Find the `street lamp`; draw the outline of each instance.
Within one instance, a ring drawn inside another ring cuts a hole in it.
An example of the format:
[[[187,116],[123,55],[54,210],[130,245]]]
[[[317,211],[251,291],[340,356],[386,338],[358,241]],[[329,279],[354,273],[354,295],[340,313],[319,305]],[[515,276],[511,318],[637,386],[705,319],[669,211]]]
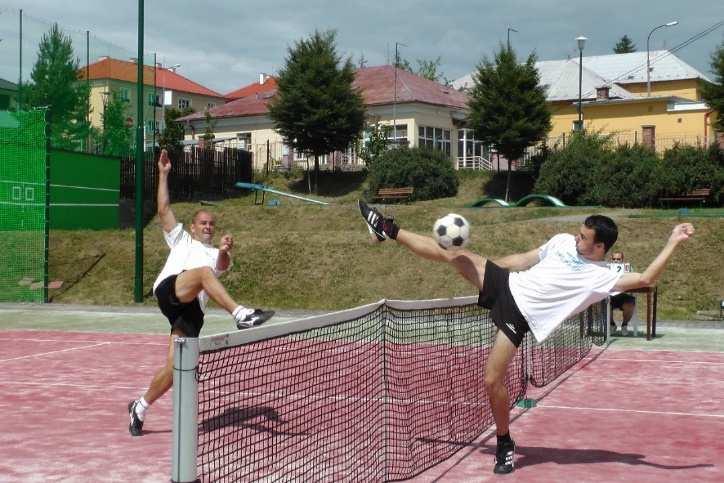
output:
[[[393,109],[393,142],[397,148],[398,146],[397,141],[396,118],[397,89],[397,70],[399,66],[399,47],[402,46],[407,47],[407,45],[399,42],[395,42],[395,54],[394,77],[394,86]]]
[[[507,29],[507,47],[509,51],[510,49],[510,31],[518,33],[518,31],[516,29],[509,27]]]
[[[579,51],[579,85],[578,108],[578,120],[576,124],[575,131],[582,131],[583,126],[582,113],[582,55],[585,45],[587,38],[584,36],[580,36],[576,38]]]
[[[654,31],[660,28],[667,27],[671,27],[677,25],[679,21],[672,21],[665,24],[660,25],[651,30],[647,38],[647,61],[646,68],[647,90],[647,97],[650,97],[650,63],[649,46],[650,38]]]

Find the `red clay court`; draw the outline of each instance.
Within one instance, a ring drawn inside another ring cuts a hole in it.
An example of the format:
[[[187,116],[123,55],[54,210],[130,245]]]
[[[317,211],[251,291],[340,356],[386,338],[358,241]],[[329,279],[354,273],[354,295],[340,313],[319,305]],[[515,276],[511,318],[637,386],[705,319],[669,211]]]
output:
[[[589,482],[634,481],[641,482],[724,481],[724,352],[618,349],[615,343],[603,348],[594,347],[588,357],[547,387],[541,389],[529,388],[529,397],[539,400],[536,408],[513,410],[512,434],[518,443],[515,474],[506,477],[492,474],[494,439],[488,432],[444,462],[409,481],[470,481]],[[0,331],[4,347],[0,360],[2,371],[0,405],[5,425],[1,437],[0,481],[169,481],[171,464],[171,397],[167,394],[149,413],[142,438],[132,438],[127,431],[128,418],[125,404],[143,391],[164,352],[168,337],[156,335],[20,330]],[[642,347],[657,347],[653,341]]]

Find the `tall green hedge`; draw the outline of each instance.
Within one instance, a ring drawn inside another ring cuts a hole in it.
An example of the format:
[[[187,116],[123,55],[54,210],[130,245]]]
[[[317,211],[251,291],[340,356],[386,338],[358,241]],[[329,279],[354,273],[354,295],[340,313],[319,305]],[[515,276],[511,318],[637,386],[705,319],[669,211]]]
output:
[[[367,198],[373,198],[379,188],[398,187],[414,187],[413,200],[425,200],[455,196],[457,193],[459,182],[450,159],[441,151],[419,148],[407,148],[403,147],[388,150],[369,166],[368,187]]]
[[[712,187],[712,195],[708,205],[718,205],[723,201],[721,194],[724,183],[724,153],[715,146],[705,149],[689,146],[677,146],[664,152],[661,157],[651,149],[641,145],[614,146],[610,137],[594,133],[582,133],[573,136],[570,143],[564,148],[549,152],[547,159],[543,162],[535,188],[535,192],[553,195],[572,205],[597,205],[621,207],[643,207],[658,206],[659,197],[678,195],[701,187]]]

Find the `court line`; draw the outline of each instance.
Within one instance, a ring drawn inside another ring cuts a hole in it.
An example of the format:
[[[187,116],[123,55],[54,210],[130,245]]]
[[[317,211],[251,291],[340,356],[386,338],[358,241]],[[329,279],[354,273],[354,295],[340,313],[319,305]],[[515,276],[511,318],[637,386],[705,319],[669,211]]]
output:
[[[662,411],[639,410],[616,408],[603,408],[581,407],[575,407],[554,405],[538,404],[537,403],[536,408],[556,409],[569,410],[588,411],[611,412],[616,412],[639,413],[646,414],[665,415],[680,416],[703,417],[724,418],[724,414],[713,414],[691,413],[680,412]]]
[[[724,362],[698,361],[677,360],[659,359],[645,359],[623,358],[605,358],[601,360],[601,362],[612,361],[644,362],[661,363],[670,363],[693,364],[703,364],[720,365],[724,365]]]
[[[125,345],[149,345],[166,347],[169,343],[151,342],[118,341],[85,340],[59,339],[41,339],[19,338],[14,338],[0,338],[0,342],[14,342],[18,341],[27,342],[39,342],[43,343],[48,342],[52,342],[56,343],[60,342],[65,343],[100,343]],[[163,336],[166,334],[159,334],[159,336]],[[115,332],[111,334],[119,334]],[[147,333],[142,335],[148,335]]]
[[[100,384],[75,384],[71,383],[49,382],[16,381],[0,380],[0,385],[10,385],[8,386],[17,385],[33,386],[52,387],[69,387],[85,389],[101,389],[105,390],[110,389],[136,390],[143,391],[143,387],[135,386],[124,386]]]
[[[76,350],[80,350],[102,346],[110,344],[109,342],[102,342],[96,344],[85,346],[71,348],[34,354],[7,359],[0,359],[0,363],[31,358],[42,356],[72,351]]]

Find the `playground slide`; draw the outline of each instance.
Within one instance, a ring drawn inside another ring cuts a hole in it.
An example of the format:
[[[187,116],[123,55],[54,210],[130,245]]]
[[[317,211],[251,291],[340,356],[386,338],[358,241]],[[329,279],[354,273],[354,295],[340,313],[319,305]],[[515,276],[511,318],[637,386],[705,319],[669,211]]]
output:
[[[271,193],[291,198],[299,199],[308,202],[323,205],[328,205],[329,203],[281,191],[274,189],[262,184],[242,182],[236,182],[235,187],[244,189],[248,189],[254,191],[259,191]]]

